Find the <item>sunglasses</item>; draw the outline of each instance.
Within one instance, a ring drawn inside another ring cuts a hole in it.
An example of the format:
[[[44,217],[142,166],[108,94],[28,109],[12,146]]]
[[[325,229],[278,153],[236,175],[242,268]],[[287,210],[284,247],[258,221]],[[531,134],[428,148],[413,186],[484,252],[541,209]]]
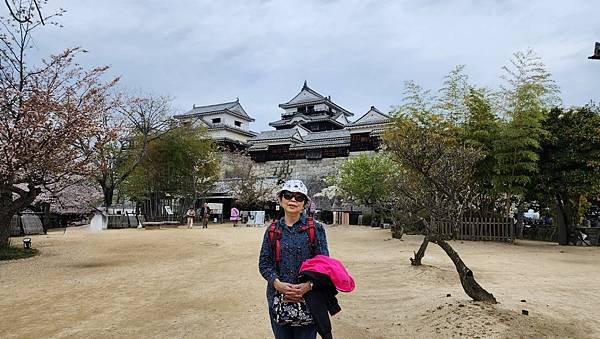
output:
[[[287,200],[291,200],[293,198],[298,202],[304,202],[308,199],[307,198],[304,194],[298,193],[293,193],[288,191],[284,191],[281,196],[285,199]]]

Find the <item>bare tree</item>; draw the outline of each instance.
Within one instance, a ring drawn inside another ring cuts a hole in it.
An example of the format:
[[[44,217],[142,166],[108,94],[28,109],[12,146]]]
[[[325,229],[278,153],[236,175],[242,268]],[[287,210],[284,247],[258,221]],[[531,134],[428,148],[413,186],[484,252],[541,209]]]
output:
[[[277,188],[275,180],[265,180],[259,177],[255,171],[252,160],[245,154],[241,153],[235,153],[235,161],[231,164],[231,168],[226,172],[226,176],[230,181],[231,190],[238,204],[244,209],[252,209],[260,206],[260,203],[272,200],[274,196],[274,192]]]
[[[37,0],[30,1],[29,6],[29,10],[23,11],[22,1],[18,1],[12,0],[13,1],[5,0],[5,4],[11,16],[15,21],[19,23],[23,23],[32,22],[36,13],[39,17],[39,21],[43,26],[45,23],[44,18],[41,11],[40,6]],[[36,12],[33,11],[33,7],[35,7]],[[15,7],[16,11],[12,9]]]
[[[100,144],[94,143],[82,143],[82,148],[95,154],[95,160],[96,172],[94,176],[96,181],[101,187],[104,197],[104,206],[109,207],[113,204],[114,193],[118,188],[136,168],[147,152],[149,142],[159,137],[170,129],[173,125],[169,117],[171,110],[171,101],[168,97],[148,95],[131,96],[119,96],[113,100],[112,108],[104,112],[102,124],[103,129],[97,137],[101,139],[109,139],[113,141]]]

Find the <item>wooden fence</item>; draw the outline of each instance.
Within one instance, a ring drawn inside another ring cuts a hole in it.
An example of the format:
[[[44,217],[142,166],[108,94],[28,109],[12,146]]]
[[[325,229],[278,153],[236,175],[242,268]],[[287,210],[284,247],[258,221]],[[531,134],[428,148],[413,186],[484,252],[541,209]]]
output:
[[[432,220],[433,229],[442,235],[452,238],[454,232],[457,240],[480,240],[487,241],[514,242],[515,238],[513,219],[508,217],[492,218],[486,218],[466,217],[459,223],[453,233],[453,226],[451,222],[443,220]]]

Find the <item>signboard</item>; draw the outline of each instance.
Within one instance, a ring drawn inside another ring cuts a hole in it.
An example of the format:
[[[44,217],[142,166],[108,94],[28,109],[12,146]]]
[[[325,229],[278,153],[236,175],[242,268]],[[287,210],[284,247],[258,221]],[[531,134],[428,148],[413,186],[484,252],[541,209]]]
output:
[[[247,225],[263,225],[264,223],[265,215],[265,211],[249,211],[248,214],[248,220]]]
[[[221,203],[208,203],[208,207],[210,208],[211,212],[211,214],[222,214],[223,206],[223,204]]]

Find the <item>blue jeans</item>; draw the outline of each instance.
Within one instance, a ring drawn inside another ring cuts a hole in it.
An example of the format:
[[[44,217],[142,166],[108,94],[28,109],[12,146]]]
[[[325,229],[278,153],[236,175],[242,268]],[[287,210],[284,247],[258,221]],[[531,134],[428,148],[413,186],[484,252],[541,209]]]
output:
[[[315,324],[308,325],[304,326],[295,327],[283,325],[279,325],[274,322],[271,317],[271,324],[275,339],[316,339],[317,335],[317,330]]]

